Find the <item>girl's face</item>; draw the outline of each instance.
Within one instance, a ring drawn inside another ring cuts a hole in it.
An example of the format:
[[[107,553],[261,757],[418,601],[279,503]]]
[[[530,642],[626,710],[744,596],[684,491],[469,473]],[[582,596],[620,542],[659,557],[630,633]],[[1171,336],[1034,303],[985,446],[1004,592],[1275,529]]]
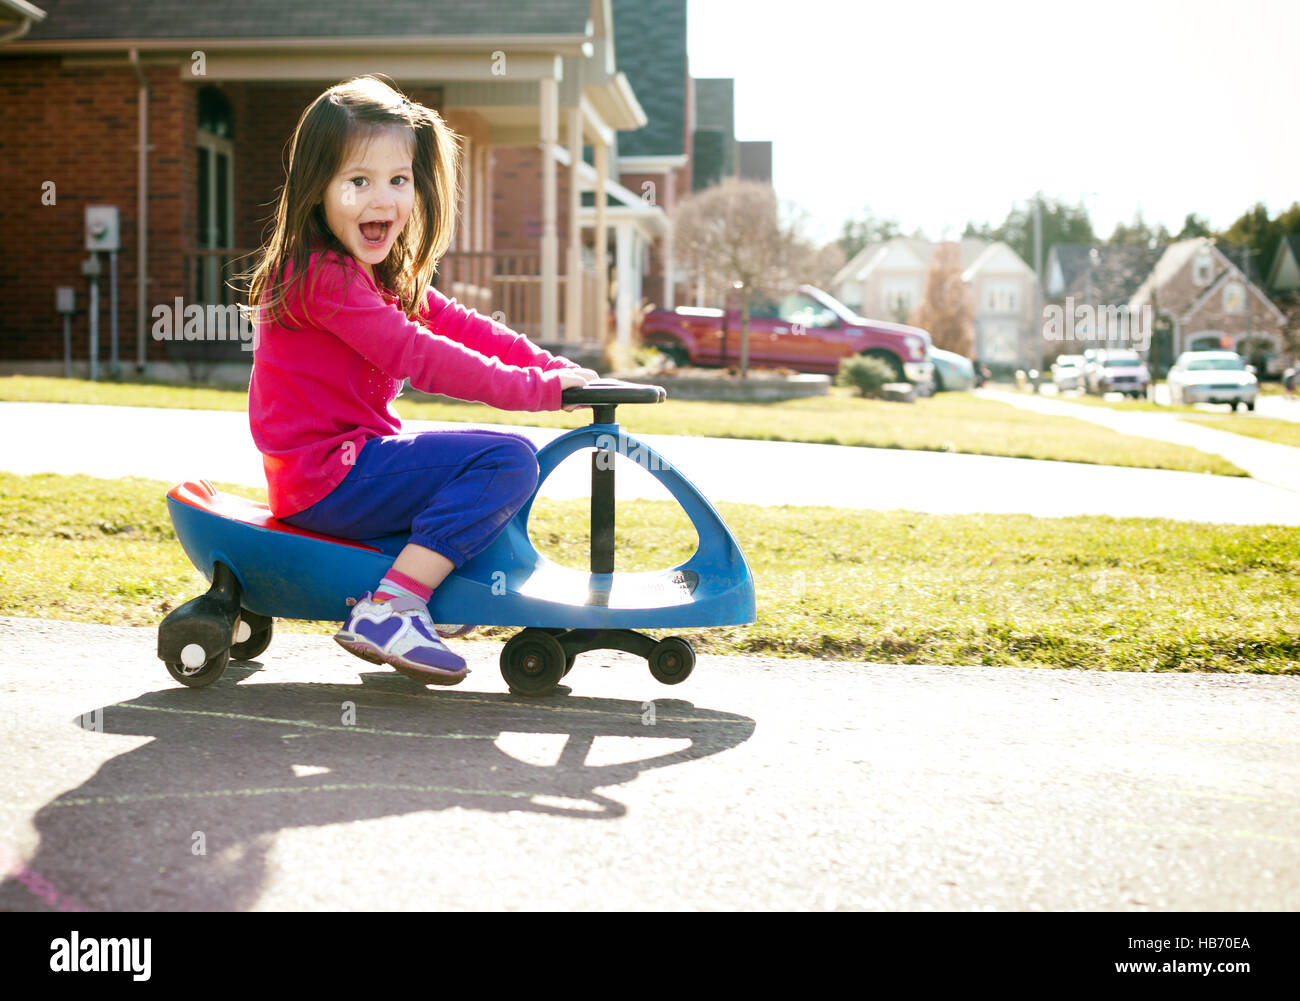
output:
[[[324,200],[326,222],[335,236],[373,279],[373,266],[386,258],[413,210],[412,136],[408,129],[396,126],[381,131],[349,149],[338,172],[330,181]]]

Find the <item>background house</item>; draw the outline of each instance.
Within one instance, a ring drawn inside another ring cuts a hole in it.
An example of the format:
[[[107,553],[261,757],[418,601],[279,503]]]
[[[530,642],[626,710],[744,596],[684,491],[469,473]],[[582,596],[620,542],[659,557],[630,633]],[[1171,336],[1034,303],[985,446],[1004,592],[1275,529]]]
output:
[[[1147,277],[1163,252],[1164,247],[1057,244],[1050,249],[1045,267],[1044,284],[1045,304],[1079,307],[1085,305],[1094,307],[1094,315],[1109,316],[1109,307],[1125,307],[1137,289]],[[1084,350],[1113,346],[1131,348],[1131,343],[1114,344],[1105,339],[1110,332],[1096,323],[1090,328],[1070,315],[1067,321],[1071,339],[1044,340],[1044,365],[1049,366],[1060,354],[1081,354]],[[1172,347],[1167,338],[1156,337],[1147,348],[1149,358],[1163,370],[1172,364]]]
[[[679,203],[697,190],[739,173],[748,179],[771,183],[772,143],[764,141],[737,143],[734,134],[734,81],[727,79],[695,79],[690,76],[687,55],[687,0],[613,0],[615,36],[620,65],[646,110],[647,122],[642,127],[617,133],[618,175],[622,188],[639,198],[637,204],[610,210],[611,217],[638,220],[640,227],[623,229],[636,263],[630,272],[619,268],[620,292],[630,304],[670,309],[689,298],[701,305],[702,288],[695,277],[680,267],[674,255],[671,228],[666,221]],[[619,310],[618,340],[627,341],[633,332],[623,324],[624,309]]]
[[[1164,250],[1152,270],[1128,301],[1130,312],[1149,305],[1157,315],[1171,323],[1173,357],[1184,351],[1227,348],[1238,352],[1262,373],[1276,374],[1286,367],[1287,357],[1284,335],[1286,317],[1276,306],[1211,239],[1203,237],[1175,242]]]
[[[464,139],[462,191],[455,244],[440,268],[438,285],[484,312],[501,312],[508,324],[548,344],[604,343],[607,272],[593,263],[607,258],[615,205],[631,196],[617,181],[616,132],[645,126],[647,118],[616,60],[611,0],[553,0],[525,6],[503,0],[355,4],[349,0],[279,0],[272,19],[258,0],[230,0],[220,6],[147,5],[116,0],[44,0],[45,18],[0,46],[0,93],[7,111],[0,123],[8,189],[33,195],[0,201],[0,230],[42,234],[39,255],[9,239],[0,250],[0,299],[5,305],[0,354],[8,370],[62,372],[62,341],[54,288],[76,286],[81,308],[72,323],[74,356],[87,358],[86,206],[115,205],[120,219],[116,311],[110,297],[109,263],[102,254],[100,321],[106,356],[113,315],[117,317],[124,365],[155,375],[186,374],[183,345],[150,337],[152,308],[179,298],[199,304],[232,296],[225,284],[260,243],[283,176],[282,151],[302,111],[324,88],[358,73],[385,73],[414,98],[438,110]],[[534,150],[536,170],[503,179],[493,160],[521,146]],[[526,220],[502,240],[499,224],[516,196]],[[633,266],[616,235],[614,248],[620,269]],[[603,193],[584,211],[582,187]],[[12,14],[18,0],[2,0],[0,8]]]
[[[967,236],[958,243],[963,281],[972,292],[975,359],[995,370],[1037,366],[1038,362],[1034,317],[1036,280],[1032,270],[1007,244]],[[845,304],[868,317],[905,323],[922,299],[925,276],[937,244],[921,238],[900,237],[867,245],[836,274],[829,290]]]

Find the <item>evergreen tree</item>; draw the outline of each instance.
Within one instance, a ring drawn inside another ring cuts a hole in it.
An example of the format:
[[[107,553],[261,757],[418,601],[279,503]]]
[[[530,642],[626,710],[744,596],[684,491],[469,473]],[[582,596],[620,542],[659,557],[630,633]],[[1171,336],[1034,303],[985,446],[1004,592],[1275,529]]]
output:
[[[863,208],[863,217],[844,220],[838,242],[845,255],[845,261],[849,260],[869,244],[886,241],[900,235],[900,226],[896,219],[883,219],[875,216],[869,206]]]

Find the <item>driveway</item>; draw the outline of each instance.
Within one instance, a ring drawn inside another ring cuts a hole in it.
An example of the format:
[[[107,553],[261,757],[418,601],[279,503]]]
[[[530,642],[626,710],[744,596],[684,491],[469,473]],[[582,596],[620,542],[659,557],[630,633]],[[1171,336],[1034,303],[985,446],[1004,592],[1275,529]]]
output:
[[[1094,514],[1236,524],[1300,524],[1300,499],[1291,490],[1245,478],[1073,463],[900,450],[646,434],[645,440],[683,473],[711,500],[771,505],[818,505],[871,510],[908,510],[935,513],[1026,513],[1047,517]],[[171,482],[198,478],[264,487],[261,460],[253,445],[244,413],[3,401],[0,405],[0,468],[17,473],[51,472],[116,478],[127,474]],[[543,485],[540,495],[557,498],[588,496],[590,460],[579,453],[565,461]],[[658,482],[634,463],[619,459],[617,485],[619,498],[668,497]],[[549,429],[480,425],[524,434],[540,446],[564,432]],[[406,430],[462,429],[466,424],[407,421]]]

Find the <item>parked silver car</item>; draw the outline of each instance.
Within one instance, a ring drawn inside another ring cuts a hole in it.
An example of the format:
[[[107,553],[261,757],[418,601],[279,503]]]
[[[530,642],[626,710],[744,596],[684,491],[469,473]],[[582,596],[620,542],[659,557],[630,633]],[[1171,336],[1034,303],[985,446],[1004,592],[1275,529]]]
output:
[[[1084,387],[1084,370],[1086,361],[1083,355],[1059,355],[1051,366],[1052,380],[1058,391],[1071,390],[1076,390]]]
[[[1167,380],[1172,404],[1191,404],[1200,402],[1226,404],[1236,407],[1244,405],[1248,411],[1254,411],[1258,390],[1258,381],[1241,356],[1230,350],[1185,352],[1180,355],[1168,375]]]
[[[1137,398],[1144,396],[1150,381],[1150,373],[1136,351],[1129,350],[1100,350],[1085,371],[1086,389],[1089,393],[1105,394],[1111,392],[1118,392]]]

